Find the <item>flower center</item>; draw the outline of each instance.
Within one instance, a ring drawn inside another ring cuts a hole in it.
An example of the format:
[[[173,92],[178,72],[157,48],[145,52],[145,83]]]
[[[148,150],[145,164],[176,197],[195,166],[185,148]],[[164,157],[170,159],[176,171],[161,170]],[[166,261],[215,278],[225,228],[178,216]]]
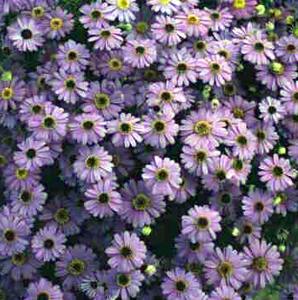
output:
[[[199,18],[194,14],[189,14],[187,18],[187,19],[188,24],[195,25],[193,24],[198,24],[199,20]]]
[[[38,104],[33,106],[32,105],[31,112],[34,114],[39,114],[41,111],[42,110],[42,106]]]
[[[260,141],[264,141],[266,138],[266,132],[263,130],[258,130],[256,135],[259,142]]]
[[[293,114],[292,117],[292,122],[296,122],[294,123],[298,122],[298,115],[297,114]]]
[[[169,174],[167,170],[165,169],[159,169],[157,173],[157,179],[159,182],[164,181],[165,181],[169,178]]]
[[[126,287],[130,286],[131,282],[131,275],[129,274],[118,274],[117,277],[117,284],[122,287]]]
[[[222,277],[226,278],[230,277],[233,273],[233,267],[231,263],[226,261],[222,261],[218,267],[218,271],[219,273]]]
[[[246,0],[234,0],[233,7],[236,9],[244,9],[246,6]]]
[[[54,129],[56,127],[56,123],[55,119],[51,116],[46,116],[43,120],[43,122],[42,123],[44,128],[47,129]]]
[[[248,235],[252,234],[253,228],[251,224],[245,224],[243,228],[243,232]]]
[[[11,258],[11,262],[16,265],[21,266],[24,264],[25,260],[25,255],[22,253],[18,253],[14,255]]]
[[[215,175],[216,175],[217,179],[220,181],[224,181],[226,178],[226,174],[224,170],[218,170]]]
[[[27,178],[29,174],[27,169],[19,168],[18,168],[15,173],[15,175],[16,175],[18,179],[23,180]]]
[[[51,18],[50,25],[51,29],[56,31],[60,29],[64,26],[64,23],[62,19],[60,18],[53,18],[52,20]]]
[[[208,121],[199,121],[195,124],[194,129],[194,131],[199,135],[207,135],[211,132],[212,126]]]
[[[94,281],[91,281],[90,283],[90,287],[95,290],[96,289],[97,289],[99,285],[98,282]]]
[[[123,134],[130,134],[132,131],[132,124],[129,122],[121,122],[119,126],[119,131]]]
[[[109,106],[110,104],[110,99],[108,95],[104,94],[96,94],[94,98],[94,100],[95,106],[99,109],[103,109]]]
[[[125,246],[121,248],[120,251],[120,255],[127,259],[127,258],[131,258],[132,256],[132,250],[127,246]]]
[[[93,129],[94,125],[94,122],[89,120],[85,121],[84,121],[82,125],[85,130],[89,130]]]
[[[168,91],[162,91],[159,96],[162,101],[167,102],[171,102],[172,98],[172,94]]]
[[[236,92],[236,87],[231,83],[225,83],[223,90],[224,88],[224,94],[227,96],[231,96],[235,94]]]
[[[43,244],[44,248],[47,249],[52,249],[54,247],[54,243],[53,240],[49,239],[46,239]]]
[[[158,3],[162,5],[167,5],[172,1],[170,0],[158,0]]]
[[[99,202],[105,204],[103,203],[108,203],[109,201],[109,195],[106,193],[102,193],[98,196],[98,200]]]
[[[70,61],[74,61],[78,59],[78,52],[74,51],[75,50],[70,50],[67,55],[68,60]]]
[[[1,95],[2,99],[7,100],[11,99],[13,97],[14,93],[13,89],[8,87],[7,87],[3,89],[1,93]]]
[[[176,285],[176,290],[180,292],[183,292],[187,289],[188,285],[187,283],[181,280],[180,280],[176,282],[175,287]]]
[[[28,159],[32,159],[36,157],[36,150],[32,148],[31,148],[26,151],[26,155]]]
[[[233,109],[233,115],[237,118],[242,118],[240,119],[244,118],[245,114],[243,110],[243,109],[237,107]]]
[[[241,146],[246,146],[248,142],[247,138],[245,137],[247,136],[242,135],[238,135],[237,139],[237,143]]]
[[[268,112],[273,115],[274,114],[275,114],[277,110],[275,106],[269,106],[268,108]]]
[[[51,296],[47,293],[49,292],[41,291],[43,292],[40,292],[37,296],[36,300],[51,300]]]
[[[265,257],[264,256],[261,256],[254,258],[252,262],[252,268],[257,271],[261,272],[266,270],[268,266],[267,267],[267,262]]]
[[[31,39],[33,35],[31,30],[29,29],[23,29],[21,32],[21,37],[25,40]]]
[[[260,212],[262,212],[264,210],[265,206],[263,202],[258,201],[258,202],[255,203],[254,206],[255,211]]]
[[[201,248],[202,244],[203,243],[198,242],[192,243],[194,242],[189,241],[189,249],[195,252],[196,252]]]
[[[220,50],[219,52],[218,50],[218,55],[219,55],[225,58],[226,60],[229,59],[230,55],[231,54],[227,51],[225,50]]]
[[[85,163],[86,167],[88,167],[90,169],[96,169],[98,168],[100,164],[100,160],[97,156],[93,155],[91,155],[86,158]]]
[[[194,49],[198,51],[204,51],[206,48],[206,42],[203,40],[199,40],[197,41],[196,41],[194,45]]]
[[[4,232],[3,236],[5,241],[8,242],[12,242],[16,239],[17,235],[16,235],[15,231],[14,231],[11,229],[5,229]]]
[[[149,28],[148,23],[141,21],[142,22],[137,22],[135,26],[137,32],[141,34],[145,34],[148,30]]]
[[[256,51],[260,53],[263,52],[265,48],[263,43],[261,42],[256,42],[254,45],[255,52]]]
[[[185,73],[187,70],[187,65],[184,63],[179,63],[176,68],[176,70],[180,73]]]
[[[144,55],[146,51],[145,47],[141,46],[137,46],[135,49],[136,54],[143,55]]]
[[[98,10],[92,10],[90,14],[92,20],[97,20],[101,18],[102,16],[102,12]]]
[[[298,91],[294,91],[292,95],[292,98],[293,102],[298,103]]]
[[[207,153],[204,151],[198,151],[195,155],[195,159],[196,161],[201,162],[205,161],[207,157]]]
[[[197,228],[200,229],[207,229],[209,226],[209,220],[204,216],[199,216],[197,220]]]
[[[212,63],[211,64],[211,69],[213,73],[218,74],[220,72],[221,68],[219,64],[215,62],[214,62]]]
[[[220,19],[221,15],[217,12],[212,12],[214,13],[210,13],[212,14],[210,15],[212,20],[215,21]]]
[[[165,131],[166,126],[166,122],[164,121],[156,120],[158,121],[153,121],[152,124],[152,128],[154,129],[155,133],[159,134],[163,134]]]
[[[117,7],[121,10],[128,10],[130,7],[130,0],[117,0]]]
[[[72,90],[74,90],[76,86],[76,83],[74,79],[73,78],[69,78],[69,79],[65,81],[65,85],[67,89]]]
[[[173,24],[168,23],[168,24],[165,25],[165,28],[166,32],[171,33],[175,30],[175,28]]]
[[[297,50],[295,45],[293,44],[288,44],[286,48],[287,52],[290,54],[294,54],[296,51]]]
[[[27,191],[22,191],[19,197],[19,199],[20,201],[26,204],[27,203],[31,202],[32,200],[32,195],[31,193]]]
[[[70,274],[74,275],[75,276],[79,276],[84,273],[86,265],[86,263],[82,260],[75,258],[69,263],[67,268]]]
[[[114,58],[110,59],[110,60],[108,64],[110,69],[114,71],[117,71],[121,69],[122,67],[122,61],[118,59]]]
[[[108,30],[102,30],[101,32],[100,30],[100,35],[103,39],[107,39],[111,36],[111,32]]]
[[[284,72],[284,67],[281,63],[277,62],[273,62],[270,66],[270,69],[273,74],[278,75],[282,75]]]
[[[56,212],[54,216],[54,220],[55,219],[57,223],[62,224],[62,225],[66,223],[70,220],[70,216],[68,214],[67,210],[64,208],[59,208]]]
[[[39,19],[43,16],[45,11],[43,7],[37,6],[39,7],[35,7],[32,9],[32,13],[31,13],[33,18],[35,18]]]
[[[142,193],[140,193],[134,198],[132,198],[131,202],[134,209],[139,211],[143,211],[149,208],[147,207],[150,207],[151,201],[151,199],[149,197]]]
[[[226,193],[226,192],[222,194],[220,198],[220,201],[225,204],[230,203],[232,201],[233,197],[230,193]]]
[[[235,170],[240,171],[243,169],[243,161],[240,160],[240,159],[237,159],[233,160],[233,161],[232,165]]]
[[[274,166],[272,171],[274,175],[274,176],[279,177],[283,175],[283,173],[284,173],[282,168],[278,166]]]

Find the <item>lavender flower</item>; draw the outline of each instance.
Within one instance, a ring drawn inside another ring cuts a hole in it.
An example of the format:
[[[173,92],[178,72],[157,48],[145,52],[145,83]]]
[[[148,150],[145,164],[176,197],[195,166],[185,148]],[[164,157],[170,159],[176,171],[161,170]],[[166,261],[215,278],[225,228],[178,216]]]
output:
[[[139,11],[139,8],[135,0],[108,0],[106,1],[108,5],[106,9],[105,10],[105,15],[107,19],[113,21],[117,19],[121,22],[129,22],[133,20],[136,18],[134,14]]]
[[[238,293],[237,294],[233,288],[225,285],[222,285],[218,287],[211,293],[210,300],[223,300],[227,298],[231,300],[240,300],[242,299],[240,295]]]
[[[148,0],[146,1],[147,5],[149,5],[153,7],[151,8],[154,12],[158,12],[163,13],[168,15],[172,15],[172,14],[177,12],[181,5],[181,2],[178,0]]]
[[[108,21],[105,16],[105,10],[107,6],[107,3],[106,3],[94,2],[96,3],[87,4],[83,5],[79,10],[84,15],[80,17],[79,20],[83,25],[86,29],[93,28],[100,28],[104,26],[104,25],[108,25]]]

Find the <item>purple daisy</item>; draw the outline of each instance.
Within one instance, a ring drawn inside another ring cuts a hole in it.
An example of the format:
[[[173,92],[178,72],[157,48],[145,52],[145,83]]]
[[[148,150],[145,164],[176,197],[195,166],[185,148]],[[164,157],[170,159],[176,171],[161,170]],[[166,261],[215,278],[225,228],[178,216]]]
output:
[[[286,109],[279,100],[273,98],[268,96],[259,103],[260,116],[266,123],[268,122],[272,122],[277,123],[284,117],[286,113]]]
[[[83,14],[84,15],[79,18],[79,20],[83,25],[84,27],[88,29],[93,28],[100,28],[104,26],[104,25],[108,25],[108,21],[105,16],[105,10],[107,6],[107,3],[102,3],[98,2],[83,5],[79,10],[81,14]]]
[[[166,276],[163,278],[163,282],[161,283],[161,287],[163,295],[169,300],[192,300],[197,299],[198,291],[201,286],[193,273],[189,272],[179,268],[176,268],[166,272]]]
[[[172,15],[174,13],[178,12],[179,9],[181,5],[181,1],[177,0],[147,0],[146,3],[148,5],[152,6],[151,9],[155,12],[159,12],[162,14]]]
[[[248,273],[247,266],[247,262],[243,260],[243,255],[232,248],[232,246],[228,246],[222,250],[217,247],[211,255],[207,257],[204,263],[205,269],[205,274],[208,282],[218,286],[222,285],[231,286],[235,289],[239,289],[242,284],[246,279]]]
[[[85,69],[88,65],[89,63],[90,53],[88,49],[82,44],[76,43],[76,42],[72,40],[68,40],[64,45],[60,45],[59,48],[57,55],[56,53],[56,58],[58,66],[62,68],[66,71],[68,70],[72,72],[80,71]]]
[[[102,218],[106,216],[113,216],[115,213],[120,211],[122,202],[121,199],[120,194],[116,191],[112,181],[107,179],[104,179],[86,190],[85,195],[87,199],[84,201],[84,206],[87,212],[93,216]]]
[[[20,216],[13,214],[8,207],[4,207],[0,214],[0,251],[1,255],[12,255],[21,252],[25,249],[28,244],[28,237],[30,233],[30,229],[24,218]]]
[[[195,148],[203,148],[207,147],[213,149],[218,146],[221,141],[226,137],[227,132],[225,128],[225,123],[220,120],[218,115],[210,110],[202,108],[197,111],[192,111],[187,118],[182,120],[182,124],[180,127],[180,131],[183,141],[188,145]]]
[[[174,197],[176,193],[176,189],[178,189],[181,182],[181,178],[180,173],[181,169],[178,163],[174,161],[169,159],[168,157],[162,158],[158,156],[154,156],[153,161],[149,164],[144,167],[142,177],[146,186],[151,190],[153,195],[159,194],[166,196],[172,196]]]
[[[56,9],[46,14],[45,15],[43,23],[44,34],[50,39],[60,39],[70,32],[73,29],[74,23],[73,15],[71,13],[67,13],[67,11],[62,9],[61,7],[56,7]]]
[[[274,276],[278,276],[282,267],[283,260],[281,258],[276,246],[271,244],[267,244],[265,240],[254,240],[248,247],[244,247],[244,258],[249,265],[248,269],[249,271],[248,276],[254,288],[264,288],[267,282],[272,283],[274,280]]]
[[[107,131],[109,134],[113,134],[112,139],[112,143],[117,147],[121,146],[126,148],[131,147],[136,147],[138,143],[142,142],[143,139],[141,135],[143,131],[143,126],[140,119],[135,117],[129,113],[121,113],[118,119],[107,122]]]
[[[45,190],[43,186],[39,184],[40,185],[34,186],[30,186],[28,189],[14,190],[10,193],[11,209],[13,213],[28,217],[32,217],[38,214],[42,210],[44,205],[47,198],[47,193],[43,190]]]
[[[259,172],[260,180],[266,183],[267,187],[274,192],[287,188],[293,185],[292,179],[295,175],[291,167],[289,160],[283,158],[279,158],[277,154],[273,154],[273,158],[269,157],[265,158],[260,164],[259,168],[260,170]]]
[[[135,0],[107,0],[106,2],[108,5],[106,9],[105,10],[105,15],[107,19],[113,21],[117,19],[121,22],[125,22],[128,23],[136,18],[134,14],[138,12],[140,10]]]
[[[44,115],[35,115],[30,118],[28,122],[29,128],[32,132],[32,137],[38,140],[51,141],[58,141],[66,135],[67,131],[68,113],[66,113],[62,107],[55,106],[50,103],[46,103],[44,106]]]
[[[46,226],[37,232],[32,239],[32,249],[37,259],[44,262],[54,261],[62,255],[65,249],[65,245],[66,239],[65,235],[55,226]]]
[[[105,127],[106,123],[103,118],[103,117],[97,114],[93,113],[82,113],[84,114],[77,115],[74,119],[69,125],[71,135],[73,139],[79,143],[84,145],[97,143],[102,140],[105,136],[106,132],[106,128]]]
[[[275,59],[275,56],[273,51],[274,49],[273,43],[265,39],[260,31],[257,31],[254,35],[250,35],[245,38],[242,43],[241,52],[244,56],[245,59],[254,64],[260,65],[264,65],[269,63],[270,61]]]
[[[229,8],[225,7],[226,8],[218,8],[215,10],[204,8],[205,13],[206,11],[207,21],[207,27],[212,29],[212,31],[223,31],[230,27],[231,24],[233,20],[233,15],[230,13]]]
[[[90,148],[86,147],[79,149],[79,155],[77,159],[73,165],[74,171],[79,178],[84,181],[88,183],[95,183],[102,180],[103,178],[112,173],[112,169],[113,165],[111,155],[102,147],[95,146]]]
[[[209,57],[207,57],[203,59],[198,59],[197,62],[197,66],[199,69],[199,74],[201,81],[209,83],[211,86],[216,85],[214,86],[219,86],[223,85],[226,81],[230,81],[232,78],[232,70],[228,63],[226,62],[225,58],[219,55],[212,55]]]
[[[122,232],[124,233],[114,235],[114,239],[111,246],[106,249],[105,253],[109,256],[108,263],[113,269],[117,269],[120,272],[130,272],[135,269],[139,268],[143,264],[146,254],[147,249],[144,242],[139,239],[135,233],[130,234],[128,231]]]
[[[239,218],[235,224],[234,230],[235,228],[236,230],[232,233],[240,243],[252,243],[253,240],[261,238],[261,234],[262,230],[261,226],[258,224],[252,223],[250,220],[243,216]]]
[[[54,73],[53,79],[50,82],[53,91],[57,95],[59,100],[62,100],[68,103],[75,104],[80,97],[86,97],[86,93],[88,89],[89,84],[84,77],[84,73],[80,72],[74,72],[70,73],[66,72],[63,68],[60,68],[58,72]]]
[[[50,150],[44,141],[39,141],[34,139],[30,137],[18,145],[18,148],[22,151],[18,151],[14,153],[14,160],[19,167],[27,169],[31,171],[36,170],[45,165],[52,164],[54,161],[51,156]]]
[[[36,95],[32,97],[25,99],[20,105],[19,111],[20,119],[24,122],[28,122],[28,121],[32,116],[37,115],[42,115],[44,112],[44,107],[45,103],[50,103],[50,102],[46,100],[45,96],[40,95]]]
[[[174,201],[178,203],[183,203],[187,201],[190,197],[194,197],[196,194],[197,183],[193,177],[188,174],[183,170],[181,178],[182,180],[178,189],[177,190],[175,197],[176,198],[169,198],[169,200]]]
[[[59,286],[57,285],[53,285],[51,282],[44,278],[42,278],[37,282],[31,282],[27,290],[27,296],[23,299],[26,300],[47,299],[59,300],[63,300],[64,298],[63,294]]]
[[[276,43],[275,52],[277,57],[278,57],[285,63],[290,63],[288,64],[296,63],[298,60],[298,41],[295,37],[291,35],[292,36],[284,36],[279,39]]]
[[[288,211],[289,212],[297,212],[298,210],[298,204],[296,200],[298,196],[298,190],[293,187],[292,188],[288,188],[286,189],[282,192],[275,193],[274,197],[275,213],[282,214],[280,215],[286,216]]]
[[[164,148],[170,144],[175,144],[175,138],[177,135],[179,130],[179,126],[175,122],[174,115],[171,111],[166,113],[164,112],[160,114],[153,113],[149,114],[144,117],[143,125],[143,129],[142,133],[145,144],[148,144],[154,147],[160,148]]]
[[[125,46],[123,49],[124,61],[126,62],[133,67],[140,68],[149,67],[157,58],[157,52],[155,42],[156,41],[147,39],[148,40],[131,40],[127,41]]]
[[[215,287],[217,288],[213,291],[208,299],[211,300],[223,300],[227,299],[232,300],[240,300],[242,299],[240,295],[238,293],[237,294],[233,288],[225,285],[221,285],[223,286]]]
[[[283,103],[287,111],[291,111],[295,113],[298,113],[298,81],[290,81],[285,85],[283,86],[280,92],[281,98],[280,98],[282,105]]]
[[[123,40],[120,29],[116,27],[107,25],[103,25],[103,27],[97,28],[92,28],[88,30],[88,34],[89,36],[88,41],[91,42],[95,42],[93,47],[94,49],[107,50],[109,51],[113,49],[120,48],[121,44],[122,44]]]
[[[257,4],[257,0],[229,0],[230,4],[229,9],[230,7],[230,13],[236,17],[234,18],[241,19],[245,19],[249,18],[253,15],[254,11],[255,8]]]
[[[98,268],[98,262],[95,255],[92,250],[85,245],[81,244],[77,244],[72,247],[68,247],[62,255],[61,255],[56,263],[56,276],[62,278],[63,282],[63,287],[67,290],[77,287],[82,281],[83,277],[89,275]]]
[[[131,224],[135,227],[142,227],[150,225],[154,220],[154,219],[159,217],[165,210],[166,205],[164,201],[164,197],[161,195],[153,195],[150,189],[146,187],[143,181],[137,181],[131,180],[127,183],[125,183],[123,187],[120,191],[122,197],[122,201],[121,206],[118,213],[122,219]]]
[[[25,93],[25,83],[16,76],[15,75],[11,81],[0,81],[0,111],[6,111],[10,108],[14,109],[18,108],[16,104],[24,99]]]
[[[8,34],[9,38],[13,43],[14,47],[15,45],[19,51],[35,51],[44,43],[43,34],[43,28],[39,26],[33,18],[21,17],[23,18],[18,18],[16,22],[11,25],[8,29]]]
[[[207,206],[198,206],[196,205],[188,211],[188,216],[182,216],[182,233],[188,237],[192,242],[208,242],[214,240],[216,237],[216,232],[221,231],[220,220],[221,222],[221,217],[217,211],[211,209]]]

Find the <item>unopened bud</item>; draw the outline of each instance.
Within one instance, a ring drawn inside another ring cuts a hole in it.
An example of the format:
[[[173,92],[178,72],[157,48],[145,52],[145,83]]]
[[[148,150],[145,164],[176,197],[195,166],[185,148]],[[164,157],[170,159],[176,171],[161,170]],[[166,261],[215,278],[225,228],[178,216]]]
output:
[[[149,236],[150,235],[152,230],[151,227],[147,226],[145,226],[142,230],[142,234],[146,236]]]
[[[149,275],[150,276],[154,275],[155,274],[157,270],[155,266],[153,265],[148,265],[145,271],[145,273]]]
[[[256,10],[258,15],[263,15],[265,13],[266,9],[264,5],[260,4],[256,6]]]

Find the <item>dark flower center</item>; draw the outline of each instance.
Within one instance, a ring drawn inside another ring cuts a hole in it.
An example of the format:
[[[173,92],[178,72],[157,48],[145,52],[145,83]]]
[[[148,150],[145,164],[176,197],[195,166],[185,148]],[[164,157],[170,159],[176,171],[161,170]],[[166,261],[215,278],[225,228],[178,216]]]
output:
[[[90,14],[92,20],[96,20],[102,17],[102,12],[98,10],[92,10],[92,12]]]
[[[75,51],[69,51],[68,54],[68,60],[73,61],[77,59],[78,57],[78,53]]]
[[[179,73],[185,73],[187,69],[187,65],[184,63],[180,63],[176,66],[178,67],[176,68]]]
[[[233,109],[233,113],[236,118],[240,118],[242,119],[245,115],[244,111],[240,108],[237,107]]]
[[[205,151],[198,151],[195,156],[196,161],[201,162],[205,161],[207,157],[207,155]]]
[[[72,90],[73,89],[76,87],[76,82],[74,80],[70,79],[66,81],[66,86],[67,88]]]
[[[100,36],[104,39],[108,39],[111,35],[111,32],[108,30],[103,30],[100,32]]]
[[[229,203],[231,202],[233,198],[231,194],[229,193],[223,193],[220,198],[220,200],[221,202],[227,204],[225,203]]]
[[[251,224],[245,224],[243,228],[243,232],[246,234],[248,234],[248,235],[252,233],[253,229]]]
[[[145,47],[141,46],[137,46],[135,50],[136,54],[144,55],[145,53]]]
[[[160,96],[163,101],[167,102],[171,102],[172,98],[172,94],[170,92],[166,91],[162,92]]]
[[[148,31],[149,27],[147,23],[142,21],[137,23],[136,23],[135,27],[137,32],[141,34],[144,34]]]
[[[34,114],[37,114],[41,112],[42,108],[40,105],[34,105],[31,109]]]
[[[283,175],[283,173],[284,173],[282,168],[278,166],[274,166],[273,169],[273,174],[277,177],[279,177]]]
[[[266,258],[263,256],[258,256],[260,257],[255,257],[252,262],[252,268],[257,271],[261,272],[266,270],[268,265],[267,264]]]
[[[43,7],[37,6],[39,7],[34,7],[32,10],[32,16],[36,18],[40,18],[44,15],[44,11],[45,12]]]
[[[199,121],[195,124],[194,129],[194,131],[199,135],[207,135],[211,132],[212,128],[212,125],[207,121]]]
[[[83,124],[83,128],[86,130],[91,130],[94,126],[94,122],[92,121],[86,120],[88,121],[84,121]]]
[[[62,224],[62,225],[66,223],[70,220],[70,217],[66,209],[64,208],[59,208],[56,212],[54,216],[54,220],[55,219],[57,223]]]
[[[160,181],[164,181],[168,179],[169,175],[168,171],[165,169],[161,169],[157,171],[159,172],[157,174],[157,179],[160,183]]]
[[[16,234],[13,230],[9,229],[6,229],[4,232],[4,238],[6,242],[13,242],[16,238]]]
[[[189,242],[189,249],[193,250],[191,251],[197,252],[201,247],[202,243],[198,242],[192,243],[194,242]]]
[[[153,123],[153,127],[155,131],[155,132],[160,134],[164,132],[166,125],[167,124],[163,121],[154,121]]]
[[[43,119],[43,124],[46,129],[51,129],[55,128],[56,124],[56,122],[54,118],[50,116],[48,116]]]
[[[28,176],[28,170],[27,170],[23,168],[19,168],[15,171],[17,172],[15,173],[18,179],[23,180],[27,178]]]
[[[99,166],[100,161],[98,157],[93,155],[89,155],[91,156],[88,156],[85,162],[85,164],[88,168],[92,169],[93,168],[98,168]]]
[[[217,179],[221,181],[224,181],[226,178],[226,174],[224,170],[218,170],[215,175],[216,175]]]
[[[131,282],[131,276],[128,274],[118,274],[117,277],[117,284],[122,287],[126,287],[130,286]]]
[[[187,286],[186,282],[182,281],[177,281],[175,285],[176,286],[176,290],[179,290],[177,291],[182,292],[186,290]]]
[[[50,300],[51,299],[49,294],[46,292],[40,292],[37,296],[37,300]]]
[[[210,15],[212,20],[215,21],[219,19],[220,18],[220,14],[216,12],[212,12],[214,13],[210,13],[212,14]]]
[[[263,43],[259,42],[257,42],[254,44],[254,48],[257,52],[261,52],[264,51],[265,47],[264,47]]]
[[[231,263],[226,261],[222,261],[224,262],[221,262],[218,268],[218,271],[221,276],[226,278],[230,277],[233,273],[233,267]]]
[[[119,128],[121,132],[121,133],[125,134],[129,134],[132,130],[132,126],[130,122],[122,122],[119,127]]]
[[[28,149],[26,152],[26,154],[27,158],[32,159],[36,157],[36,150],[31,148],[32,149]]]
[[[151,199],[149,197],[142,193],[140,193],[134,198],[132,198],[132,205],[134,208],[135,209],[139,211],[143,211],[149,208],[150,207]]]
[[[248,141],[246,137],[244,135],[240,135],[237,137],[237,141],[240,146],[244,146],[247,145]]]
[[[24,253],[18,253],[14,255],[11,258],[11,262],[16,265],[20,265],[19,266],[23,265],[25,261],[25,257]]]
[[[292,95],[292,99],[294,102],[298,102],[298,91],[295,91]]]
[[[131,258],[132,254],[132,251],[129,247],[125,246],[121,248],[120,251],[121,256],[123,256],[125,258]]]
[[[263,202],[259,202],[259,201],[254,204],[254,209],[258,212],[262,212],[264,210],[265,206]]]
[[[197,51],[202,51],[206,49],[206,42],[202,40],[199,40],[195,42],[194,47]]]
[[[110,63],[108,63],[111,70],[116,71],[117,71],[122,68],[122,64],[121,60],[120,60],[116,58],[112,58],[109,62]]]
[[[98,287],[98,282],[94,281],[91,281],[90,283],[90,287],[93,289],[97,289]]]
[[[256,135],[258,140],[260,141],[264,141],[266,138],[266,132],[263,130],[258,130]]]
[[[287,52],[291,54],[295,53],[296,51],[296,46],[293,44],[288,44],[286,48]]]
[[[75,276],[79,276],[84,273],[86,265],[86,263],[82,260],[75,258],[68,264],[68,269],[69,273]]]
[[[99,109],[103,109],[109,106],[110,102],[110,99],[108,95],[104,94],[96,94],[94,100],[95,106]]]
[[[23,203],[27,203],[31,201],[32,200],[32,196],[30,192],[26,191],[23,191],[20,195],[20,201],[25,202]]]
[[[277,110],[275,106],[269,106],[268,111],[270,114],[275,114]]]
[[[54,247],[54,243],[53,240],[49,239],[46,239],[43,244],[44,246],[44,248],[48,249],[52,249]]]
[[[296,115],[297,114],[293,114],[292,117],[292,121],[294,122],[298,122],[298,114]]]
[[[21,31],[21,35],[24,40],[26,40],[31,39],[33,35],[31,30],[29,29],[24,29]]]
[[[219,73],[220,69],[221,69],[219,64],[215,62],[211,64],[211,68],[214,74],[215,73]]]
[[[160,111],[160,107],[158,105],[154,105],[156,106],[153,106],[153,110],[156,112],[159,112]]]
[[[218,56],[219,55],[225,58],[226,59],[228,59],[229,55],[229,53],[225,50],[221,50],[218,52]]]
[[[197,225],[198,229],[204,229],[208,228],[209,224],[209,220],[204,216],[200,216],[197,220]]]
[[[235,94],[236,93],[236,89],[234,85],[231,83],[226,83],[224,86],[224,93],[226,96],[230,96]]]
[[[101,193],[98,197],[98,201],[101,203],[108,203],[109,201],[109,195],[106,193]]]
[[[2,49],[4,54],[6,55],[10,55],[11,52],[9,47],[7,45],[6,47],[2,47],[4,48]]]
[[[168,33],[172,33],[175,29],[175,27],[171,24],[167,24],[165,25],[165,29]]]

